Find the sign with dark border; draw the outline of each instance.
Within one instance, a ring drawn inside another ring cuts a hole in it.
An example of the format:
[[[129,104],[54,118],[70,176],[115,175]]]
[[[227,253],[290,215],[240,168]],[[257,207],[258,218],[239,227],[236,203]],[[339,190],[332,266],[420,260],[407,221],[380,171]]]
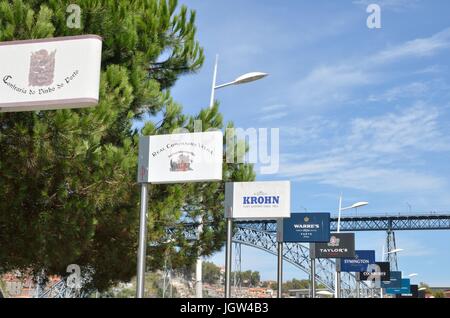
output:
[[[355,255],[355,237],[354,233],[332,233],[330,237],[330,241],[327,243],[311,243],[310,248],[310,258],[353,258]]]
[[[390,263],[388,262],[375,262],[375,265],[378,266],[379,270],[378,269],[377,271],[375,266],[371,267],[370,271],[366,270],[358,273],[358,280],[363,281],[372,280],[374,276],[375,277],[379,277],[380,281],[385,282],[389,282],[391,277],[390,272]]]
[[[278,241],[298,243],[299,242],[330,242],[330,213],[293,213],[290,217],[279,221],[277,226],[278,228]]]
[[[386,294],[396,294],[394,295],[401,294],[410,294],[411,290],[410,289],[410,279],[401,278],[401,288],[386,288]]]
[[[383,281],[381,282],[381,286],[384,288],[401,288],[401,284],[402,274],[400,271],[391,271],[390,274],[390,280],[388,281]]]
[[[375,263],[375,250],[356,250],[354,258],[341,258],[339,263],[337,262],[338,267],[338,271],[345,272],[363,272],[368,270],[368,266]]]

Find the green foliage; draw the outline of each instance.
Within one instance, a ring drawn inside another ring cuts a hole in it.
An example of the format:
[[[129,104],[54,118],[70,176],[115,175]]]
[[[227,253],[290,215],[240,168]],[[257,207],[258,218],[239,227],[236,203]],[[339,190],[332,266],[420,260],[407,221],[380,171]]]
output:
[[[301,280],[295,279],[295,278],[290,281],[283,283],[283,292],[288,292],[289,290],[296,289],[309,289],[309,280],[304,280],[306,279]]]
[[[206,283],[211,284],[215,284],[220,283],[220,268],[213,263],[211,262],[203,262],[202,265],[202,271],[203,281]]]
[[[234,284],[234,280],[235,278],[239,281],[240,281],[242,286],[247,287],[255,287],[259,286],[260,282],[260,273],[257,271],[246,270],[248,271],[240,272],[233,272],[231,278],[232,283]]]
[[[195,13],[184,6],[178,8],[176,0],[142,0],[138,1],[86,0],[76,1],[82,11],[82,29],[69,29],[66,25],[66,8],[72,1],[0,0],[0,41],[84,34],[97,34],[103,37],[102,67],[99,105],[94,108],[0,114],[0,272],[31,269],[35,274],[43,270],[48,274],[65,274],[67,264],[78,264],[91,273],[93,280],[90,287],[103,290],[121,281],[129,281],[135,274],[139,202],[138,197],[139,191],[135,179],[137,168],[137,146],[139,134],[164,134],[180,127],[192,130],[195,118],[203,121],[203,128],[224,128],[217,104],[213,109],[205,109],[195,116],[183,115],[181,106],[173,101],[168,90],[180,76],[197,71],[204,61],[203,51],[196,40]],[[149,247],[147,264],[151,270],[162,268],[165,257],[170,257],[173,268],[189,267],[199,253],[209,255],[221,248],[225,236],[223,214],[224,182],[151,186],[148,228]],[[253,166],[244,164],[224,164],[224,180],[254,180]],[[201,214],[205,223],[203,234],[197,242],[186,242],[180,222],[193,220]],[[175,227],[175,240],[167,244],[166,229],[169,225]],[[133,124],[144,120],[145,124],[141,132],[133,128]],[[152,121],[157,116],[163,120]]]

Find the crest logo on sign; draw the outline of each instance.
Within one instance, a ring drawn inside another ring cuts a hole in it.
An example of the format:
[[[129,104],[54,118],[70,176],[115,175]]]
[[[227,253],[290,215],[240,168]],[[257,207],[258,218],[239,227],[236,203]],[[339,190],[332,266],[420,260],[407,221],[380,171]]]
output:
[[[170,160],[170,171],[173,172],[179,172],[192,171],[191,165],[193,161],[188,153],[182,152],[181,152],[175,160],[173,159]]]
[[[41,50],[31,53],[29,75],[29,86],[47,86],[52,85],[54,80],[55,62],[55,58],[56,50],[50,53],[45,49],[41,49]]]
[[[339,246],[340,240],[340,239],[335,236],[331,236],[330,241],[328,244],[328,246],[336,247]]]

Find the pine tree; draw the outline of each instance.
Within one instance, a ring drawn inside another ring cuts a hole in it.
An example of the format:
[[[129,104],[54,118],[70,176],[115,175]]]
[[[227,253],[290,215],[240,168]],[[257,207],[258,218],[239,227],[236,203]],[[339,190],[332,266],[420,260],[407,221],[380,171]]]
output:
[[[205,109],[195,116],[183,115],[181,106],[172,99],[169,90],[180,76],[195,72],[200,68],[204,60],[203,51],[196,39],[195,14],[184,6],[178,7],[176,0],[78,0],[82,13],[80,29],[68,28],[66,8],[72,1],[0,0],[0,41],[43,38],[84,34],[96,34],[103,37],[102,67],[99,105],[93,108],[0,114],[0,272],[19,270],[40,273],[64,275],[68,264],[78,264],[92,275],[91,288],[103,290],[120,281],[127,281],[135,275],[139,203],[136,180],[137,162],[137,147],[139,134],[149,135],[169,133],[175,128],[183,127],[192,131],[194,120],[202,120],[204,129],[211,127],[223,128],[223,121],[216,104],[213,109]],[[148,265],[151,271],[162,267],[164,255],[170,255],[173,268],[191,267],[198,253],[209,255],[221,248],[224,240],[223,199],[224,182],[169,185],[152,185],[149,193],[148,248]],[[224,180],[254,180],[253,166],[244,164],[224,164]],[[205,222],[204,231],[199,241],[187,242],[181,222],[194,220],[200,214]],[[175,227],[174,240],[167,244],[167,227]],[[132,127],[138,121],[146,122],[141,131]],[[152,120],[158,116],[162,121]]]

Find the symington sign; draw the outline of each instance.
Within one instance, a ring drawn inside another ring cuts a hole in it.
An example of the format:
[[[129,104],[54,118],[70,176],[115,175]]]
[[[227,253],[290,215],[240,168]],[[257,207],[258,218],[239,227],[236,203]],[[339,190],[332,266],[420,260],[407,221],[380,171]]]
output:
[[[213,132],[191,133],[148,136],[140,137],[139,148],[138,183],[167,183],[186,182],[217,181],[222,180],[223,142],[223,136],[221,131],[214,131]]]
[[[355,240],[354,233],[332,233],[330,239],[329,243],[311,243],[310,250],[310,254],[311,258],[355,258]]]
[[[348,272],[360,272],[367,271],[368,266],[375,263],[375,250],[356,250],[354,258],[342,258],[336,265],[341,268],[337,271]]]
[[[95,35],[76,36],[19,41],[0,42],[0,112],[7,112],[84,107],[96,105],[99,99],[99,90],[102,41],[100,37]]]
[[[330,213],[293,213],[290,217],[279,221],[277,227],[278,241],[289,242],[329,242],[330,238]]]
[[[267,182],[242,182],[226,183],[225,190],[225,217],[229,218],[250,219],[274,219],[290,217],[290,181],[269,181]]]

